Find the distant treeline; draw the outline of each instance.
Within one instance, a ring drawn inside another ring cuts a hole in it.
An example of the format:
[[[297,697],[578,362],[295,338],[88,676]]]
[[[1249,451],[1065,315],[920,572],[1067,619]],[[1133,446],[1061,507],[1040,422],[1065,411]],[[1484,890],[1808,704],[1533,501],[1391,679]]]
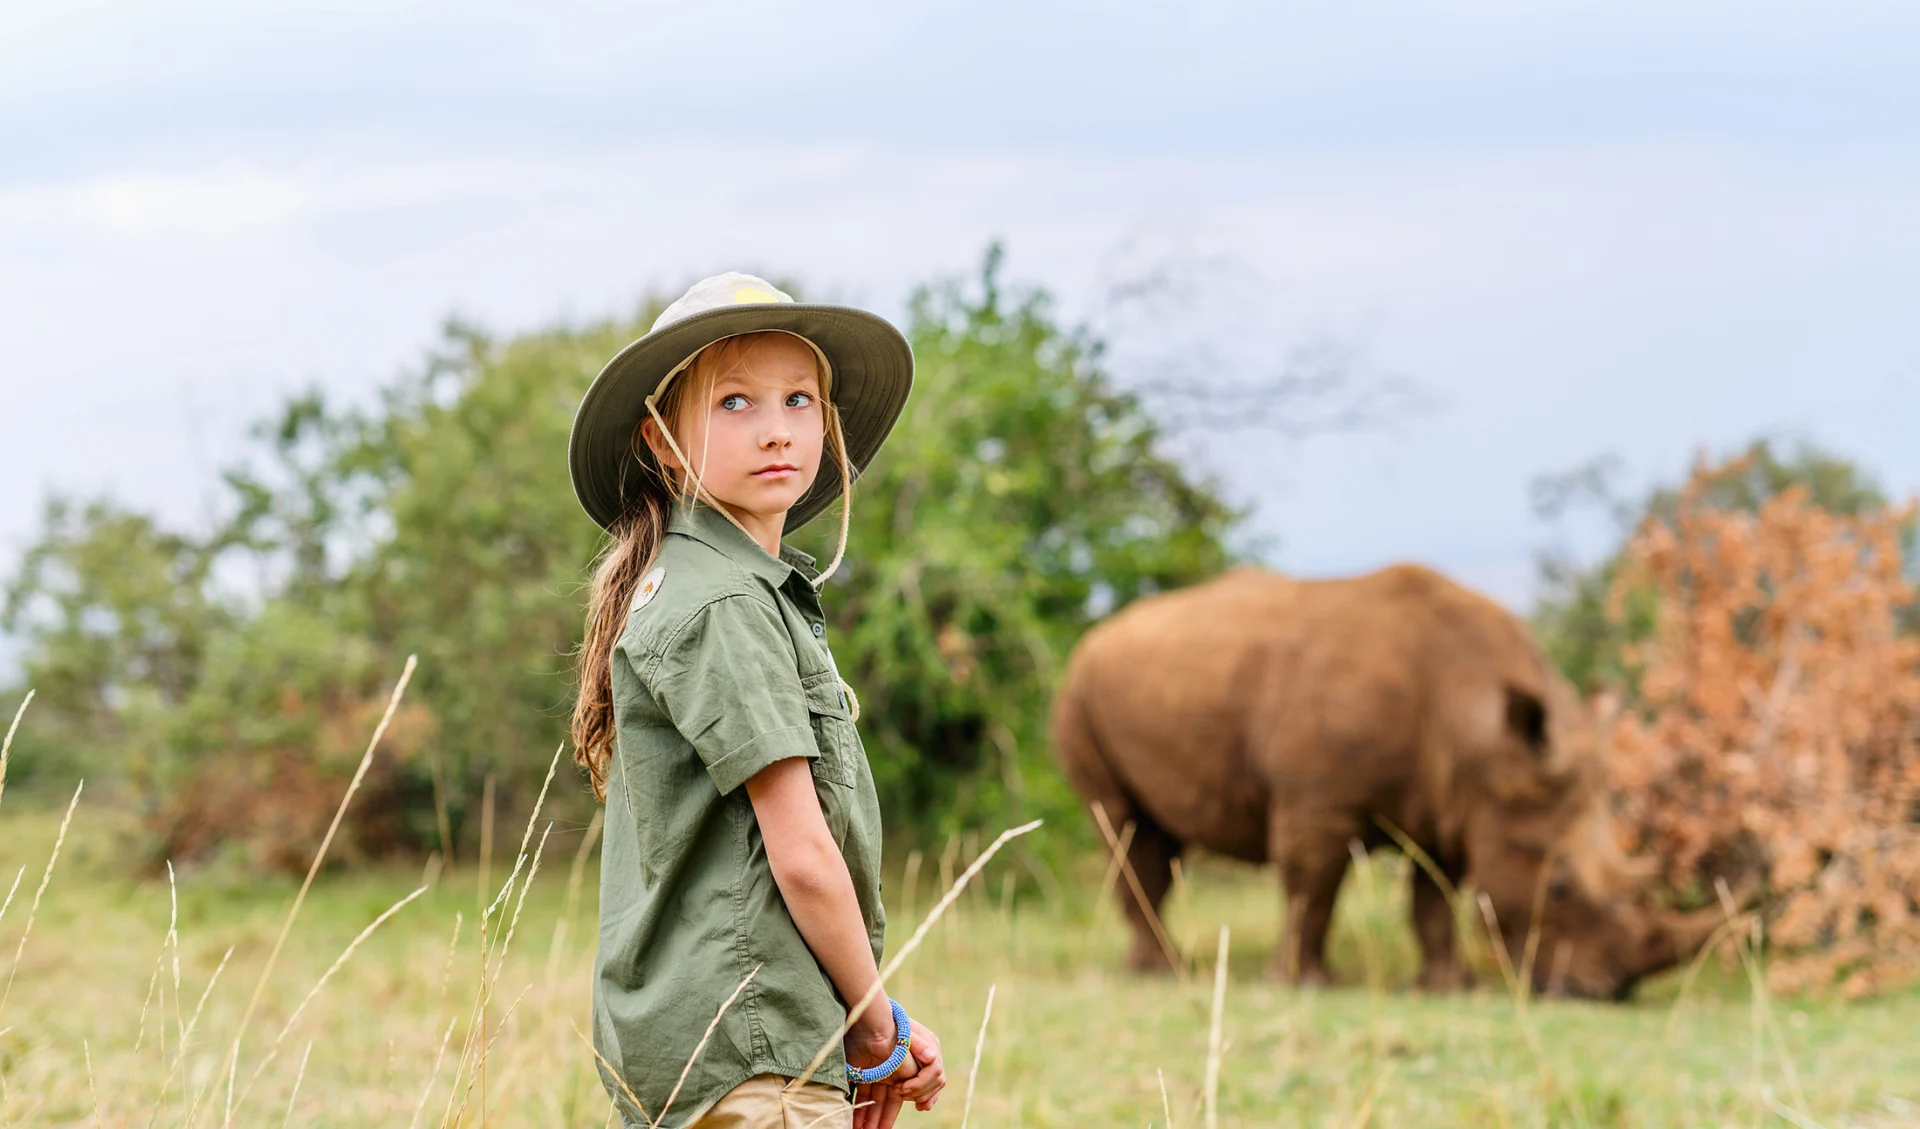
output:
[[[256,456],[224,473],[225,517],[214,529],[179,530],[108,500],[50,499],[41,533],[7,581],[0,626],[21,648],[22,682],[0,697],[8,715],[28,687],[38,692],[12,753],[11,782],[64,791],[78,775],[142,813],[151,861],[232,857],[247,866],[302,868],[410,653],[420,668],[333,857],[342,861],[443,849],[470,859],[482,837],[484,796],[494,795],[501,827],[528,809],[567,726],[587,571],[602,541],[571,495],[564,458],[573,409],[600,365],[652,323],[658,300],[626,319],[497,339],[457,323],[425,366],[385,388],[372,406],[335,406],[317,390],[294,398],[256,429]],[[912,296],[906,328],[918,362],[915,389],[892,439],[855,489],[849,557],[825,598],[840,665],[864,703],[861,724],[893,835],[936,849],[960,831],[1055,816],[1050,842],[1073,846],[1088,832],[1046,748],[1046,710],[1057,670],[1090,622],[1140,596],[1205,579],[1230,563],[1226,540],[1242,516],[1207,477],[1167,457],[1167,419],[1101,369],[1102,341],[1059,321],[1044,290],[1005,286],[996,247],[973,277],[927,285]],[[1535,484],[1543,518],[1589,505],[1605,512],[1620,546],[1594,562],[1545,553],[1534,625],[1553,660],[1583,690],[1622,689],[1630,706],[1660,612],[1654,588],[1621,576],[1633,532],[1676,512],[1678,486],[1626,497],[1604,461]],[[1884,493],[1848,461],[1805,445],[1784,453],[1764,441],[1692,479],[1694,507],[1751,513],[1796,486],[1823,512],[1853,516],[1886,509]],[[585,824],[592,800],[567,751],[549,809],[564,826]],[[793,539],[823,557],[837,523],[829,513]],[[1905,561],[1915,563],[1912,517],[1903,518]]]
[[[443,848],[471,858],[490,778],[503,827],[529,807],[567,726],[586,575],[601,538],[572,497],[564,457],[573,408],[601,364],[651,324],[658,302],[623,320],[499,339],[453,324],[430,364],[386,388],[372,407],[341,407],[310,391],[257,428],[257,457],[224,473],[226,518],[214,530],[180,530],[109,501],[50,500],[41,534],[9,580],[1,627],[23,645],[23,684],[3,699],[9,710],[28,686],[38,691],[13,752],[14,781],[92,779],[143,812],[152,861],[232,856],[249,866],[303,867],[409,653],[420,668],[333,857],[346,860]],[[907,329],[919,364],[914,391],[896,432],[855,490],[849,557],[825,597],[841,668],[864,702],[862,727],[892,830],[935,847],[959,829],[1074,811],[1045,747],[1045,713],[1055,672],[1088,622],[1142,594],[1195,582],[1228,562],[1223,540],[1239,516],[1209,484],[1162,456],[1155,418],[1100,370],[1097,341],[1059,324],[1043,291],[1003,287],[996,248],[973,279],[932,284],[913,295]],[[592,801],[567,752],[549,810],[564,825],[585,823]],[[824,554],[833,514],[797,534],[800,547]]]

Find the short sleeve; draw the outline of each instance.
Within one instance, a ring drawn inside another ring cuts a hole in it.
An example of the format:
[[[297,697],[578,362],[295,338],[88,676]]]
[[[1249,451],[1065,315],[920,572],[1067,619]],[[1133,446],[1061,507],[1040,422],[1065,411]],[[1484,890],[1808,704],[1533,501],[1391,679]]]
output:
[[[818,756],[790,636],[775,608],[749,595],[727,595],[693,613],[663,647],[648,684],[657,702],[704,764],[721,794],[728,794],[764,767],[785,758]]]

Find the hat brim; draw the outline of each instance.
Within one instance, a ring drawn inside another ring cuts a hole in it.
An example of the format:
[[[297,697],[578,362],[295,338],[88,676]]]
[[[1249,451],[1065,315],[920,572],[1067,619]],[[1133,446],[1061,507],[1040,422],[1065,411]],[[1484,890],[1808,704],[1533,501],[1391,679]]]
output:
[[[912,383],[913,359],[909,343],[892,324],[872,313],[847,307],[785,302],[729,306],[694,314],[656,330],[629,344],[607,363],[589,387],[577,411],[569,440],[569,467],[576,496],[589,516],[605,530],[624,513],[641,480],[631,449],[634,430],[646,413],[645,401],[676,366],[712,342],[744,333],[775,330],[801,335],[816,344],[832,366],[831,398],[839,413],[849,461],[855,478],[869,465],[904,408]],[[795,530],[831,505],[840,492],[839,476],[823,466],[808,491],[788,512],[785,530]]]

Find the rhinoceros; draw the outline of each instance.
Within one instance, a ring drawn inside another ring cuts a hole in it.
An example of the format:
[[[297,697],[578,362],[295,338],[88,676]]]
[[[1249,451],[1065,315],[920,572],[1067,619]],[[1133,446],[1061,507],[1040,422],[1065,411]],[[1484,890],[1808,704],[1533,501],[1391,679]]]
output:
[[[1600,718],[1555,672],[1524,625],[1501,606],[1424,567],[1399,565],[1352,579],[1300,581],[1249,566],[1193,587],[1141,599],[1091,629],[1072,654],[1053,704],[1052,733],[1056,753],[1075,789],[1115,827],[1134,825],[1126,858],[1138,882],[1117,886],[1134,935],[1129,963],[1138,969],[1164,967],[1171,957],[1139,901],[1157,908],[1170,885],[1172,861],[1190,845],[1239,860],[1276,864],[1287,898],[1285,936],[1275,959],[1275,973],[1303,983],[1326,982],[1325,943],[1337,891],[1358,847],[1413,846],[1412,921],[1422,959],[1419,986],[1433,991],[1465,987],[1470,977],[1456,950],[1448,886],[1477,889],[1513,965],[1530,973],[1536,991],[1585,997],[1624,999],[1639,979],[1690,957],[1722,919],[1711,909],[1684,915],[1654,907],[1641,890],[1643,870],[1619,850],[1608,817],[1606,748]]]

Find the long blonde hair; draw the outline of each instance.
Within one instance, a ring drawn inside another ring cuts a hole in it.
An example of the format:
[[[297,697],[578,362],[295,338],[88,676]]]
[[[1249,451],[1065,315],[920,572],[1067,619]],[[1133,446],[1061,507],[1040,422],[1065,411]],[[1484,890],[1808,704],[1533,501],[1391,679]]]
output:
[[[672,435],[685,405],[700,403],[721,376],[745,363],[739,354],[748,340],[761,335],[752,333],[721,339],[706,346],[687,363],[666,378],[647,403],[649,414],[687,471],[669,475],[644,441],[644,420],[635,426],[630,445],[632,460],[622,474],[638,475],[631,483],[623,482],[626,510],[607,528],[608,538],[594,566],[589,588],[584,640],[576,656],[580,689],[571,721],[575,761],[586,770],[596,798],[604,800],[615,740],[611,677],[612,651],[620,636],[637,589],[659,551],[674,502],[699,498],[739,525],[705,490]],[[851,470],[838,410],[831,397],[831,369],[817,347],[808,341],[816,357],[824,418],[825,443],[841,475],[841,517],[838,544],[832,561],[813,582],[817,588],[843,560],[850,523]]]

